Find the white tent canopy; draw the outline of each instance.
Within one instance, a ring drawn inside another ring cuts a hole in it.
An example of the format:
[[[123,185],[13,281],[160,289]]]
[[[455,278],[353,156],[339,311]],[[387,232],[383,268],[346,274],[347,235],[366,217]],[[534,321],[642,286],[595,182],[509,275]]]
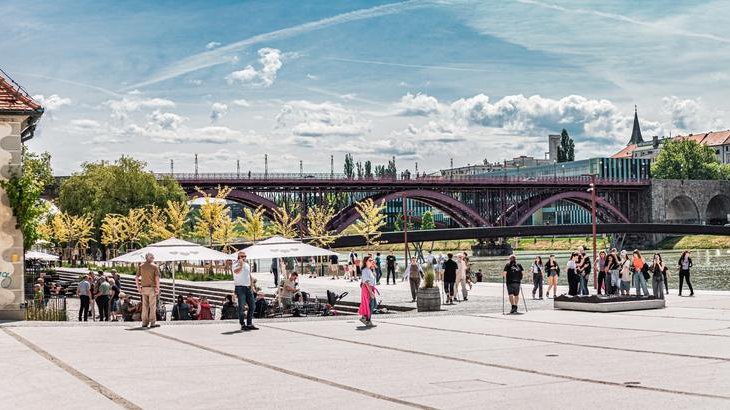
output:
[[[138,250],[133,251],[117,257],[110,261],[115,262],[140,263],[144,262],[146,253],[150,253],[154,255],[155,262],[186,261],[207,261],[230,260],[235,258],[235,255],[231,255],[196,244],[175,238],[170,238]]]
[[[25,259],[31,260],[54,261],[58,261],[59,257],[55,255],[37,251],[29,251],[25,253]]]
[[[317,247],[301,242],[279,236],[274,236],[242,250],[246,253],[249,260],[254,259],[282,258],[287,257],[296,257],[325,256],[336,255],[336,253],[329,250]]]

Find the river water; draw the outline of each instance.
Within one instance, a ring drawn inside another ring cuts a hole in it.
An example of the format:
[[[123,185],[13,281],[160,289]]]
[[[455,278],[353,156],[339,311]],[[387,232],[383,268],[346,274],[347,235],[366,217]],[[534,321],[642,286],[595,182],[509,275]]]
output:
[[[690,252],[693,260],[693,267],[691,271],[691,282],[694,289],[713,290],[730,290],[730,249],[697,250]],[[472,272],[476,272],[480,268],[485,275],[485,281],[492,282],[502,282],[501,273],[507,261],[507,257],[471,257],[470,260]],[[516,251],[518,261],[527,271],[536,255],[540,255],[545,263],[550,253],[554,254],[561,268],[561,273],[558,284],[567,286],[567,276],[565,272],[565,267],[570,254],[568,251],[546,251],[542,253],[531,251]],[[669,270],[669,283],[670,289],[678,289],[678,278],[677,263],[682,251],[660,251],[663,259]],[[654,251],[646,250],[641,253],[650,264]],[[403,254],[395,254],[401,262]],[[525,275],[525,282],[531,282],[527,275]],[[685,286],[685,292],[689,289]],[[590,250],[588,254],[592,257]]]

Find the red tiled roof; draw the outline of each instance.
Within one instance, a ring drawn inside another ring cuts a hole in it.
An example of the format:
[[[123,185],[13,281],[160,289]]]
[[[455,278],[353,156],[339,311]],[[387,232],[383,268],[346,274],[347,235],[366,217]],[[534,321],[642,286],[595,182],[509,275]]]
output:
[[[630,144],[623,148],[622,150],[611,156],[611,158],[631,158],[632,156],[633,151],[636,149],[637,145],[635,144]]]
[[[711,146],[723,145],[730,142],[730,130],[726,130],[724,131],[713,132],[707,133],[697,134],[689,136],[678,136],[678,138],[685,138],[689,139],[694,140],[704,145]]]
[[[0,73],[0,112],[5,111],[25,111],[32,113],[42,112],[42,106],[35,101],[18,85],[11,80]]]

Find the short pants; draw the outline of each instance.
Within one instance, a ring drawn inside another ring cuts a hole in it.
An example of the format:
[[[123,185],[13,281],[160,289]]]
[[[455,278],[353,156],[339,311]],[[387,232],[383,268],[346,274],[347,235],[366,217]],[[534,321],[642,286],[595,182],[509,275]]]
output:
[[[519,283],[509,283],[511,284],[507,284],[507,291],[509,295],[517,296],[520,294],[520,290],[521,284]]]

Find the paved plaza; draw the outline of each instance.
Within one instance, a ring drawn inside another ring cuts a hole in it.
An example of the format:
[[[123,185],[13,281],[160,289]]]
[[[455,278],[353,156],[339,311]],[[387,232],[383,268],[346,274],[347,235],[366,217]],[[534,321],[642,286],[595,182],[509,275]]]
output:
[[[695,298],[671,296],[664,310],[603,314],[538,309],[519,316],[504,316],[500,313],[441,312],[429,315],[410,313],[376,317],[377,328],[365,329],[352,317],[257,321],[260,331],[241,333],[235,322],[166,323],[154,330],[138,330],[128,324],[9,322],[0,327],[0,368],[4,374],[0,398],[3,408],[234,408],[552,408],[581,405],[596,408],[729,408],[730,400],[730,294],[722,292],[698,292]],[[498,292],[498,287],[484,287],[488,292]]]

